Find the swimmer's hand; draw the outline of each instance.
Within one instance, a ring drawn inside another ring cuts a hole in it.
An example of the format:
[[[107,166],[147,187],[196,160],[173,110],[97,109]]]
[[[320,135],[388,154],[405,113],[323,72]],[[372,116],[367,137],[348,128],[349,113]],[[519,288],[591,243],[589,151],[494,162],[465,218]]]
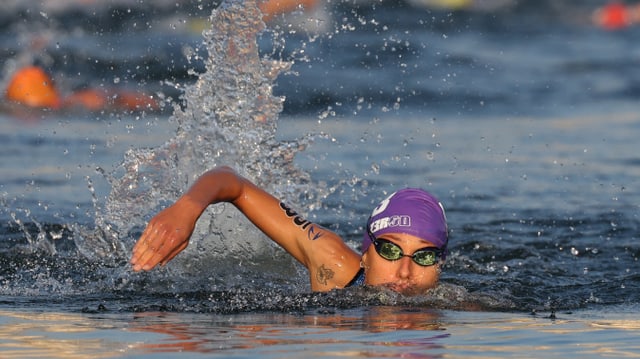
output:
[[[201,212],[190,207],[188,201],[180,200],[176,203],[157,214],[149,223],[138,241],[134,247],[132,253],[131,263],[135,271],[146,270],[151,270],[159,264],[164,266],[179,253],[187,247],[190,238],[195,227],[195,224]]]

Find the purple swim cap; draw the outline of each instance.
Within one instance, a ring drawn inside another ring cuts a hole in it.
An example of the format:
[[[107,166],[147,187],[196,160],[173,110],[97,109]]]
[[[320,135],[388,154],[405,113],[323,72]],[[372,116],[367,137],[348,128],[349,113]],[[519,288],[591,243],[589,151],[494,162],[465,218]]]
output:
[[[362,243],[362,252],[364,253],[372,243],[367,231],[371,232],[376,238],[387,233],[403,233],[413,235],[431,243],[446,252],[446,248],[448,240],[446,217],[443,206],[435,197],[423,190],[414,188],[408,188],[397,191],[378,204],[368,220]]]

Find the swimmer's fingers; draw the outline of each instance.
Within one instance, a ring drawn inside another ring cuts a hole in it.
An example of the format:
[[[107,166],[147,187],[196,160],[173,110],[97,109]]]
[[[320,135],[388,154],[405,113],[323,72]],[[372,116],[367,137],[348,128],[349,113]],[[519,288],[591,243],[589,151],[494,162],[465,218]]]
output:
[[[142,267],[143,270],[150,270],[159,264],[164,265],[172,259],[179,253],[187,247],[191,231],[186,232],[183,228],[179,228],[158,232],[163,237],[154,239],[142,259],[143,266]]]
[[[132,254],[131,263],[133,264],[139,262],[142,256],[149,247],[149,241],[151,236],[150,234],[152,230],[152,226],[150,223],[134,246],[132,250]]]
[[[164,246],[164,237],[166,234],[166,230],[162,230],[162,226],[156,226],[152,221],[145,230],[133,249],[131,263],[135,271],[152,269],[160,260],[153,261],[153,257],[158,255],[158,253]]]
[[[153,220],[146,229],[138,242],[134,247],[131,262],[135,271],[144,270],[150,270],[160,263],[165,264],[187,246],[191,231],[173,227],[172,225],[164,223],[158,224]]]

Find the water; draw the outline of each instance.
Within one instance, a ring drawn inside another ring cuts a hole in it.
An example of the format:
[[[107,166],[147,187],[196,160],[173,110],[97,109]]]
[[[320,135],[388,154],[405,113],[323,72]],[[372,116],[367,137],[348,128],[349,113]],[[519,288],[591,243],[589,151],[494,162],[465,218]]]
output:
[[[415,8],[402,3],[328,4],[298,27],[282,22],[269,23],[265,33],[255,8],[229,2],[210,20],[211,6],[196,2],[140,3],[110,2],[80,8],[65,2],[38,4],[8,1],[9,16],[3,23],[4,78],[20,63],[32,60],[52,68],[61,87],[70,89],[84,82],[94,86],[123,86],[156,92],[165,102],[159,113],[6,112],[0,115],[2,145],[0,288],[3,357],[105,357],[163,355],[246,357],[319,356],[531,356],[535,350],[554,357],[637,355],[638,304],[640,300],[637,179],[640,171],[636,140],[638,131],[635,29],[608,33],[589,25],[588,14],[596,2],[569,4],[522,2],[492,11],[440,11]],[[451,230],[450,252],[439,289],[418,299],[364,288],[327,293],[310,293],[304,270],[274,246],[230,206],[211,207],[199,223],[189,248],[167,267],[148,273],[131,273],[127,255],[146,222],[158,209],[174,200],[200,173],[217,164],[229,164],[358,247],[363,224],[372,206],[388,192],[403,186],[421,186],[438,195],[446,206]],[[49,39],[41,49],[27,46],[35,37]]]
[[[178,356],[199,357],[308,357],[319,358],[347,356],[370,357],[405,357],[428,358],[450,356],[532,357],[534,353],[556,358],[569,357],[636,356],[639,348],[634,339],[638,329],[638,322],[624,318],[621,314],[586,313],[552,320],[525,315],[514,316],[503,313],[414,310],[405,308],[373,307],[365,310],[344,310],[337,313],[326,313],[297,316],[280,313],[251,313],[231,315],[205,316],[200,314],[151,312],[136,314],[123,314],[27,313],[21,312],[1,313],[3,334],[15,339],[4,342],[4,354],[37,357],[174,357]],[[598,339],[593,342],[573,342],[574,332]]]

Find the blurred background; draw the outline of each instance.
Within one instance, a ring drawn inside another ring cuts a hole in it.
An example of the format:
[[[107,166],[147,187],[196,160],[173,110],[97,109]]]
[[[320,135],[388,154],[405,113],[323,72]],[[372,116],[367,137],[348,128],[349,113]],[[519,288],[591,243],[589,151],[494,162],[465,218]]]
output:
[[[624,5],[623,10],[604,1],[424,0],[342,1],[306,0],[299,3],[276,1],[263,5],[269,30],[260,41],[265,55],[295,62],[291,73],[279,78],[275,92],[286,97],[284,115],[319,115],[328,110],[330,114],[353,116],[374,116],[382,110],[431,116],[442,114],[470,117],[497,116],[546,116],[558,114],[590,112],[594,106],[600,109],[616,109],[630,105],[638,94],[638,50],[633,41],[637,34],[632,3]],[[13,75],[25,66],[36,65],[44,69],[54,81],[61,98],[87,88],[124,89],[151,96],[176,99],[180,92],[175,88],[196,78],[190,71],[203,72],[202,64],[193,54],[202,55],[202,33],[215,2],[192,0],[131,1],[125,0],[92,1],[88,0],[6,0],[0,15],[1,84],[5,89]],[[76,107],[87,107],[76,100]]]

